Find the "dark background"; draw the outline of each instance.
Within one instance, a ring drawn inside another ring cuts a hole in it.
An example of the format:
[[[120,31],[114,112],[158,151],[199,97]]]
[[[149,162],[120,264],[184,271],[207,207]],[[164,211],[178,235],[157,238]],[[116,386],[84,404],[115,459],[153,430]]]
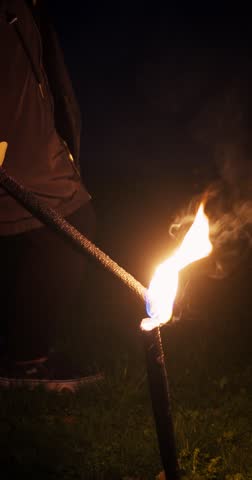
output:
[[[217,178],[228,182],[229,191],[243,191],[245,199],[251,198],[251,190],[244,188],[244,176],[250,179],[250,130],[251,40],[249,15],[230,5],[228,10],[213,9],[209,6],[180,8],[172,4],[163,9],[154,4],[150,7],[132,7],[122,4],[113,9],[107,5],[101,8],[78,2],[50,2],[49,7],[62,45],[82,112],[83,122],[81,165],[84,182],[92,196],[97,216],[97,244],[147,286],[154,268],[166,256],[174,245],[169,235],[169,227],[178,214],[184,213],[192,200]],[[210,308],[211,301],[226,306],[234,292],[233,315],[234,323],[243,310],[250,308],[250,290],[251,270],[247,261],[242,263],[237,250],[235,276],[225,278],[222,283],[211,280],[196,280],[196,297],[202,308]],[[101,273],[99,267],[95,272],[95,308],[100,305],[99,315],[124,316],[136,316],[136,306],[129,293],[106,273]],[[228,160],[228,173],[224,166]],[[247,288],[240,291],[242,284]]]

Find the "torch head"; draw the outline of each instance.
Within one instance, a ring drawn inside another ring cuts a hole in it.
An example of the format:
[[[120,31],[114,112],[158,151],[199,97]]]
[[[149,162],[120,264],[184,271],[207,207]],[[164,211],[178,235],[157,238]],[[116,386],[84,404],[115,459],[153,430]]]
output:
[[[201,203],[196,214],[194,221],[190,228],[185,235],[180,245],[173,255],[158,266],[150,283],[149,288],[146,294],[146,309],[149,316],[149,323],[144,319],[141,325],[142,329],[150,330],[167,322],[171,319],[173,312],[173,307],[176,297],[179,284],[179,272],[188,265],[209,255],[212,250],[212,245],[209,238],[209,227],[208,220],[204,212],[203,203]]]

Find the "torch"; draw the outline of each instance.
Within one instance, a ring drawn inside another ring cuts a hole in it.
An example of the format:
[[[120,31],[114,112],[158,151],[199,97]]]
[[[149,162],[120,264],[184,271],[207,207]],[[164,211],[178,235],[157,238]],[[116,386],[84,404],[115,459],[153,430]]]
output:
[[[160,454],[165,474],[167,480],[179,480],[179,471],[176,452],[176,447],[173,422],[172,417],[169,386],[160,332],[160,326],[172,318],[174,300],[178,289],[179,281],[179,272],[189,264],[202,258],[208,255],[212,249],[212,245],[209,239],[209,228],[208,221],[203,209],[203,204],[201,204],[196,215],[193,223],[184,238],[180,246],[175,253],[157,268],[152,279],[148,290],[146,293],[146,307],[149,317],[142,320],[141,327],[143,335],[149,385],[150,392],[159,445]]]
[[[209,224],[203,210],[203,204],[200,205],[193,224],[185,236],[180,246],[173,255],[157,268],[148,290],[139,282],[90,241],[54,210],[47,206],[16,180],[8,174],[2,166],[7,146],[5,142],[0,143],[0,185],[29,211],[45,224],[56,232],[60,234],[82,253],[89,255],[119,279],[141,299],[146,302],[148,317],[141,322],[146,355],[147,371],[161,458],[167,480],[177,480],[179,475],[170,402],[169,388],[160,333],[160,326],[172,318],[173,305],[177,292],[179,277],[179,271],[189,264],[206,256],[211,252],[212,248],[209,238]]]

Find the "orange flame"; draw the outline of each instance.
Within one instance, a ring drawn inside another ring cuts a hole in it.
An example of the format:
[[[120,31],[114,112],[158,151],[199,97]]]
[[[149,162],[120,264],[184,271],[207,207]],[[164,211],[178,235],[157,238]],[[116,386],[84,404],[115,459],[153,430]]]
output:
[[[158,266],[150,283],[147,295],[147,310],[151,318],[147,318],[143,320],[141,326],[143,330],[150,330],[169,321],[172,315],[174,302],[176,297],[179,281],[179,272],[188,265],[209,255],[212,250],[212,245],[209,238],[209,224],[208,219],[204,212],[204,207],[202,202],[198,210],[192,225],[186,234],[180,246],[171,257]]]

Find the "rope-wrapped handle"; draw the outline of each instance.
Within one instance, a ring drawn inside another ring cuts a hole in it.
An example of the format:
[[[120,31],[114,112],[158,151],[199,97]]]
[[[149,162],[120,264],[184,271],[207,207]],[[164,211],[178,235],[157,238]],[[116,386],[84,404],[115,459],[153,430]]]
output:
[[[68,222],[56,211],[46,205],[40,200],[36,196],[8,174],[4,168],[0,166],[0,183],[3,188],[29,211],[33,215],[37,217],[40,221],[58,233],[67,240],[82,253],[88,254],[106,269],[110,271],[114,276],[118,278],[139,297],[144,301],[146,292],[145,287],[130,274],[120,266]]]

